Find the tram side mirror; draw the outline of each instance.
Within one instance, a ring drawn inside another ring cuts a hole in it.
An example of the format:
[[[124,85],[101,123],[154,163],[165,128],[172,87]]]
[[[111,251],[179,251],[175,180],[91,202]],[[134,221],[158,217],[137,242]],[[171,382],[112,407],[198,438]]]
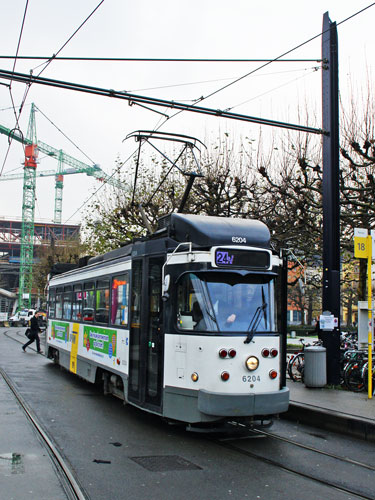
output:
[[[163,285],[162,288],[162,299],[165,303],[169,298],[169,294],[168,291],[170,283],[170,275],[166,275],[164,279]]]

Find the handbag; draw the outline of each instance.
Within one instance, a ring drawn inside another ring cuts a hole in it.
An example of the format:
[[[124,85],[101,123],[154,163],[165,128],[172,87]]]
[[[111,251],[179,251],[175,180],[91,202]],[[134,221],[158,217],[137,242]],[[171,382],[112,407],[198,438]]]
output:
[[[29,328],[27,328],[25,332],[26,337],[29,338],[30,338],[31,334],[31,329]]]

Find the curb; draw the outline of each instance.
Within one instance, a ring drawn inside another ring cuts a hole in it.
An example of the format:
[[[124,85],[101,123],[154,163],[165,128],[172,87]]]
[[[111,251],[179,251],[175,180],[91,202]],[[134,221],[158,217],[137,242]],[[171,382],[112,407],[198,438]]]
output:
[[[279,416],[283,419],[290,420],[336,432],[337,432],[363,439],[368,441],[375,442],[375,421],[364,418],[320,408],[314,406],[291,401],[289,407],[289,411]]]

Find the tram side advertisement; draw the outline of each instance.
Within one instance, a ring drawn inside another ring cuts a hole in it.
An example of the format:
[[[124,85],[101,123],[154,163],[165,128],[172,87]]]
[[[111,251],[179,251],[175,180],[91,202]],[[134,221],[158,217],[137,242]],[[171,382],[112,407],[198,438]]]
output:
[[[52,323],[51,330],[51,338],[59,343],[67,343],[69,339],[69,323],[61,322],[57,322],[53,321]]]
[[[109,358],[116,357],[117,354],[116,350],[117,340],[117,331],[115,330],[90,326],[84,326],[83,344],[86,349],[88,353],[90,351],[95,355],[102,357],[108,356]]]

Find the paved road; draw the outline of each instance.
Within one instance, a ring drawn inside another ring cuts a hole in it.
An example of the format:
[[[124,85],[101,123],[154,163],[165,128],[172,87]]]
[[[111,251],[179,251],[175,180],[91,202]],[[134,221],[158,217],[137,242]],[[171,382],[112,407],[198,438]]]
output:
[[[1,367],[16,384],[18,390],[35,412],[43,426],[67,458],[80,482],[92,500],[115,498],[130,500],[145,498],[152,500],[187,500],[258,499],[273,500],[288,499],[300,492],[305,500],[327,499],[342,500],[356,497],[323,484],[323,480],[334,481],[345,487],[352,484],[370,498],[373,490],[374,472],[336,461],[332,459],[269,437],[263,438],[219,440],[187,432],[184,428],[170,426],[158,417],[124,405],[114,397],[105,397],[91,385],[75,377],[33,352],[23,354],[19,342],[24,339],[12,328],[11,339],[4,335],[5,328],[0,330]],[[272,430],[284,438],[291,438],[314,447],[373,462],[373,445],[355,440],[347,440],[326,432],[322,433],[287,422],[276,422]],[[318,481],[290,473],[277,464],[292,468],[303,474],[315,473]],[[18,499],[31,498],[20,492]]]

